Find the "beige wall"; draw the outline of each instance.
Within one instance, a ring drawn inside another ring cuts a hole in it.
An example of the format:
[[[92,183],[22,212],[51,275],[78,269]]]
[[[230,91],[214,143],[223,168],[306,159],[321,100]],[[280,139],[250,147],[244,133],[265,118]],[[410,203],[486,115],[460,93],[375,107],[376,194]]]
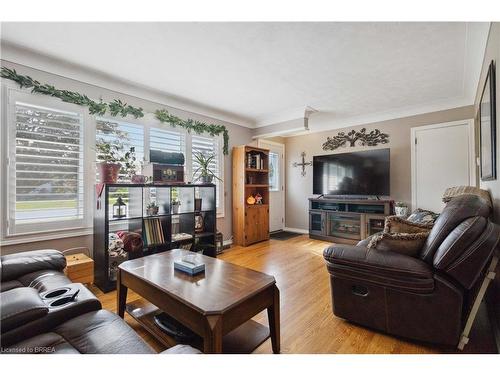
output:
[[[500,114],[500,88],[499,81],[500,73],[498,69],[498,63],[500,60],[500,23],[492,23],[487,44],[482,70],[479,83],[474,106],[475,110],[475,113],[477,113],[489,65],[492,60],[496,60],[496,110],[497,120],[496,137],[497,153],[496,157],[497,171],[497,179],[493,181],[480,181],[480,187],[489,190],[494,201],[494,219],[496,223],[500,223],[500,127],[498,126]],[[476,121],[476,128],[478,128],[478,121]]]
[[[292,163],[300,160],[301,151],[306,151],[307,162],[315,155],[357,151],[375,148],[391,148],[391,165],[390,178],[391,198],[399,201],[403,201],[411,205],[411,147],[410,140],[412,127],[473,118],[473,106],[467,106],[453,109],[368,124],[352,127],[285,138],[286,152],[286,227],[307,230],[308,226],[308,198],[312,196],[312,166],[306,167],[306,176],[302,177],[300,168],[293,167]],[[353,129],[358,130],[364,127],[369,131],[377,128],[391,137],[388,144],[372,147],[365,147],[359,146],[351,148],[344,148],[334,151],[322,151],[322,145],[328,136],[336,135],[340,131],[348,132]]]
[[[495,60],[496,66],[496,114],[497,118],[496,125],[496,137],[497,153],[496,157],[497,171],[497,179],[493,181],[480,181],[480,187],[489,191],[492,197],[494,205],[494,214],[493,221],[500,225],[500,126],[498,125],[500,121],[500,84],[499,86],[500,74],[497,63],[500,61],[500,23],[492,23],[488,39],[479,83],[475,101],[475,112],[477,113],[482,92],[485,82],[488,68],[491,60]],[[497,346],[500,351],[500,306],[498,302],[500,299],[500,276],[499,267],[497,267],[497,275],[488,292],[488,303],[490,307],[492,325],[496,330],[495,334],[497,342]],[[476,135],[478,131],[479,124],[476,117]],[[476,142],[478,150],[477,154],[479,154],[479,142]]]
[[[244,144],[251,142],[252,129],[235,124],[169,107],[162,104],[115,92],[107,89],[84,83],[64,77],[6,61],[0,60],[1,65],[16,69],[21,74],[27,74],[40,81],[49,83],[57,87],[79,92],[84,93],[91,97],[97,98],[102,97],[105,102],[113,99],[118,98],[132,105],[144,108],[145,113],[152,113],[157,109],[165,108],[170,112],[182,118],[188,118],[225,125],[228,129],[229,133],[229,150],[231,151],[233,146]],[[2,246],[0,251],[4,254],[25,250],[44,248],[66,249],[72,247],[83,246],[92,248],[92,235],[84,236],[29,243],[16,245]],[[225,240],[231,239],[232,233],[232,222],[231,199],[232,195],[231,176],[232,172],[231,165],[231,153],[224,158],[225,168],[224,175],[225,199],[225,217],[217,220],[218,229],[223,233]],[[5,175],[2,173],[0,184],[5,187]],[[133,118],[128,120],[133,122]]]

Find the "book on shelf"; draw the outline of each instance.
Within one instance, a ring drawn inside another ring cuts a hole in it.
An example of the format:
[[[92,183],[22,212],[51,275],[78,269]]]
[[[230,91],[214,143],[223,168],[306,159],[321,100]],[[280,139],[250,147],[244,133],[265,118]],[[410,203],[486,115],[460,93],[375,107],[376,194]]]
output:
[[[146,246],[165,244],[165,238],[160,218],[148,218],[144,220],[144,230]]]

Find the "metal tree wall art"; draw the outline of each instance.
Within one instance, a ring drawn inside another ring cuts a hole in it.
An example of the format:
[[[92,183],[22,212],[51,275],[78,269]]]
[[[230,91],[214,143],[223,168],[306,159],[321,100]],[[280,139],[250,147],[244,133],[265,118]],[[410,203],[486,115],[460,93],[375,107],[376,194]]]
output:
[[[361,146],[375,146],[379,144],[387,144],[389,141],[389,134],[383,133],[378,129],[373,130],[368,133],[366,132],[366,128],[363,128],[359,131],[353,130],[347,133],[339,132],[338,135],[331,137],[327,137],[327,141],[322,146],[323,150],[334,150],[340,147],[346,147],[348,143],[350,147],[354,147],[357,141]]]
[[[298,167],[298,166],[302,167],[302,170],[301,175],[304,177],[306,174],[305,167],[308,166],[312,165],[312,162],[306,162],[305,159],[306,153],[304,152],[301,153],[302,162],[300,163],[294,162],[293,165],[294,167]]]

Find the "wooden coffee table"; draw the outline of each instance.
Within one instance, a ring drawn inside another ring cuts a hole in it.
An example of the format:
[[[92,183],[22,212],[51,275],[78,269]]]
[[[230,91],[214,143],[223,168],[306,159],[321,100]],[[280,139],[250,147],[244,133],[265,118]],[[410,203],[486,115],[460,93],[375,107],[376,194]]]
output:
[[[205,264],[205,272],[195,276],[190,276],[174,269],[173,262],[183,256],[188,251],[177,249],[124,262],[119,267],[117,283],[118,314],[123,318],[125,310],[166,346],[175,345],[174,341],[154,324],[154,316],[163,311],[193,331],[202,339],[201,350],[206,353],[251,352],[270,336],[272,341],[272,349],[274,353],[280,353],[280,320],[279,293],[274,277],[217,259],[197,254],[196,257],[202,257]],[[250,319],[257,314],[267,308],[270,329]],[[142,302],[126,305],[128,287],[149,302]]]

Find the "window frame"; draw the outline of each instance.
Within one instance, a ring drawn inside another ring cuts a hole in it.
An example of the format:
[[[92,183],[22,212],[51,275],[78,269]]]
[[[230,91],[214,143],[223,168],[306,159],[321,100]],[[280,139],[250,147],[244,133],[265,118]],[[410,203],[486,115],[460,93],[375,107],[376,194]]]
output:
[[[182,133],[184,137],[185,171],[187,181],[192,181],[192,134],[182,128],[175,128],[156,119],[153,114],[147,113],[142,119],[136,119],[130,116],[123,118],[106,115],[102,116],[90,115],[86,107],[64,102],[59,99],[41,95],[32,94],[29,89],[21,89],[9,81],[1,80],[0,95],[0,105],[2,109],[1,121],[8,126],[1,126],[0,155],[2,176],[6,176],[7,181],[11,179],[13,168],[7,162],[12,160],[12,152],[15,157],[15,105],[16,101],[80,114],[82,119],[83,133],[83,177],[84,181],[83,202],[83,210],[84,216],[82,220],[55,220],[46,227],[42,227],[38,224],[22,224],[30,227],[16,229],[14,233],[8,229],[7,222],[11,227],[11,211],[15,206],[9,203],[9,199],[12,195],[12,187],[7,183],[0,184],[0,206],[5,207],[0,213],[0,244],[4,246],[36,241],[75,237],[92,234],[93,230],[94,198],[94,186],[96,182],[96,153],[95,148],[97,119],[104,119],[117,122],[123,121],[130,124],[143,126],[144,156],[145,162],[149,162],[150,136],[150,129],[155,128]],[[219,173],[223,182],[219,184],[221,188],[217,192],[220,204],[217,208],[217,218],[225,218],[225,156],[223,152],[223,139],[220,135],[214,137],[218,142],[218,153]],[[203,133],[199,135],[210,138],[208,134]],[[68,224],[72,223],[61,228],[61,223]]]
[[[5,149],[5,175],[8,181],[14,181],[6,183],[4,196],[6,208],[3,212],[3,238],[8,239],[28,236],[37,234],[73,231],[88,228],[91,221],[88,209],[91,197],[88,188],[85,183],[89,175],[88,164],[90,154],[88,146],[89,134],[87,127],[88,117],[84,108],[73,104],[63,102],[55,98],[34,95],[24,90],[6,87],[6,100],[4,100],[6,118]],[[78,114],[81,118],[82,136],[81,142],[82,146],[83,214],[82,219],[59,220],[45,221],[38,223],[15,224],[15,207],[16,191],[16,171],[14,166],[16,155],[16,101],[29,105],[38,106],[56,110],[69,112]]]

